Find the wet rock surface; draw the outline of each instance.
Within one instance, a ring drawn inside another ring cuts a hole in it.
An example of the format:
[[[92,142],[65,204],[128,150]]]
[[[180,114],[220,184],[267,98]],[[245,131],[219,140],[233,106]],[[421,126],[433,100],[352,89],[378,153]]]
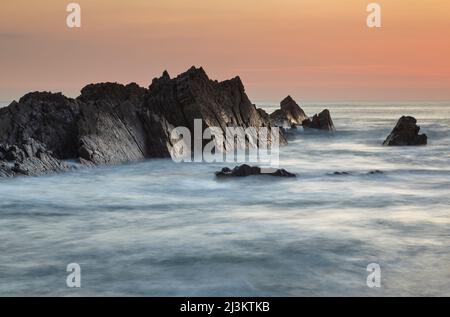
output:
[[[328,173],[327,175],[332,176],[348,176],[367,175],[382,175],[386,174],[382,171],[380,170],[373,170],[371,171],[362,173],[360,172],[357,173],[344,171],[337,171],[332,173]]]
[[[244,164],[231,169],[226,167],[219,171],[214,174],[218,177],[244,177],[258,175],[265,175],[281,177],[296,177],[296,175],[287,171],[283,169],[271,170],[266,170],[256,166],[251,166]]]
[[[417,121],[414,117],[408,116],[402,116],[399,120],[391,133],[384,142],[383,145],[394,146],[411,146],[426,145],[428,140],[427,134],[419,134],[421,128],[417,125]]]
[[[0,176],[7,177],[21,175],[34,176],[47,173],[66,170],[71,168],[65,163],[56,158],[52,152],[47,150],[43,144],[31,138],[30,138],[19,144],[11,145],[0,144]]]

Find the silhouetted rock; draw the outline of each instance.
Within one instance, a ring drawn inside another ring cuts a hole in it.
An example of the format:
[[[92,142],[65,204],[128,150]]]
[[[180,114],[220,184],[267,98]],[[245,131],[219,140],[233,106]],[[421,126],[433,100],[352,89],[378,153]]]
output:
[[[272,172],[263,173],[261,168],[256,166],[251,166],[244,164],[231,169],[226,167],[219,171],[214,174],[218,177],[245,177],[255,175],[265,175],[281,177],[296,177],[296,175],[289,172],[283,169],[278,169]]]
[[[374,170],[367,173],[370,175],[377,175],[384,174],[382,171],[378,170]]]
[[[409,116],[402,116],[397,123],[395,127],[391,133],[384,142],[383,145],[396,146],[404,146],[427,145],[427,135],[425,134],[419,135],[420,127],[416,124],[417,120],[413,117]]]
[[[272,125],[285,128],[295,127],[302,124],[302,122],[308,118],[305,113],[294,100],[291,96],[287,96],[283,101],[281,101],[280,107],[282,108],[275,111],[270,115],[270,118]]]
[[[328,109],[326,109],[319,113],[320,114],[315,114],[312,118],[312,119],[309,118],[303,121],[302,124],[305,129],[315,129],[331,131],[335,131],[335,129],[330,113]]]
[[[145,98],[144,106],[156,112],[158,116],[163,117],[174,127],[181,126],[189,128],[193,136],[194,130],[194,119],[203,119],[203,128],[218,127],[225,133],[227,127],[240,127],[271,128],[270,121],[261,109],[257,109],[250,101],[239,76],[222,82],[210,80],[203,69],[193,67],[186,72],[172,79],[167,74],[158,79],[154,79]],[[280,133],[280,144],[287,144],[284,136]],[[223,150],[229,148],[230,144],[225,144]]]
[[[56,158],[60,158],[77,157],[77,136],[78,132],[77,123],[79,111],[79,103],[75,100],[65,97],[60,93],[55,94],[47,92],[35,92],[24,95],[18,102],[13,102],[7,107],[0,109],[0,144],[21,144],[23,140],[31,138],[45,145],[46,149],[53,152]]]
[[[58,164],[59,160],[75,159],[85,165],[115,164],[149,158],[169,158],[175,141],[171,139],[171,132],[176,127],[187,127],[194,136],[194,119],[203,119],[203,129],[210,127],[218,127],[224,131],[228,127],[250,127],[271,129],[269,117],[265,112],[255,107],[249,100],[239,77],[221,82],[210,80],[202,68],[193,67],[186,72],[172,79],[166,70],[161,77],[155,79],[147,90],[134,83],[127,85],[111,83],[90,84],[83,88],[79,97],[75,99],[66,98],[60,93],[37,92],[28,94],[7,107],[0,109],[0,144],[21,148],[25,139],[39,144],[39,151],[29,152],[26,160],[21,161],[15,158],[11,161],[2,159],[2,175],[10,175],[10,170],[15,173],[32,174],[66,168]],[[9,168],[13,161],[18,163],[17,172]],[[279,138],[281,146],[287,142],[281,132]],[[226,150],[230,144],[222,144],[221,150]],[[32,158],[32,153],[38,156]],[[31,164],[37,164],[34,169]]]

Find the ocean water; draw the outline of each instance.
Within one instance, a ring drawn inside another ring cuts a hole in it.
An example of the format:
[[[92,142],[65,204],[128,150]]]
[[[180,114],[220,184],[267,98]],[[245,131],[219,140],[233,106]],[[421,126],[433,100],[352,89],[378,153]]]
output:
[[[214,174],[223,164],[176,164],[169,160],[152,160],[120,166],[78,170],[64,174],[0,180],[0,295],[67,296],[133,295],[156,296],[339,296],[450,295],[450,103],[350,103],[346,104],[307,104],[302,107],[310,115],[326,107],[330,110],[337,130],[335,134],[298,131],[289,136],[289,145],[281,149],[280,166],[298,174],[297,179],[273,179],[268,176],[228,180],[217,180]],[[401,115],[414,115],[429,138],[429,145],[424,147],[384,147],[380,145]],[[77,262],[81,267],[81,289],[66,288],[66,265]],[[369,288],[366,282],[370,262],[381,266],[381,288]],[[336,171],[347,171],[352,175],[329,175]],[[263,102],[262,107],[273,110],[276,106]],[[383,174],[368,174],[379,169]]]

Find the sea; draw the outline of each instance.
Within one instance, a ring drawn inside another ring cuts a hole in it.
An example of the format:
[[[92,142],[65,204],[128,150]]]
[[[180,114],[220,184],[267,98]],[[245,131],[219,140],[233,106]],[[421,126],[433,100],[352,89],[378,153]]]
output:
[[[280,178],[261,176],[224,180],[216,178],[214,173],[229,163],[176,163],[169,159],[157,159],[108,167],[78,169],[67,173],[0,180],[0,296],[289,296],[450,296],[450,102],[393,102],[387,103],[339,102],[334,103],[306,103],[301,106],[310,115],[329,108],[336,128],[336,133],[297,130],[289,133],[289,145],[280,148],[280,167],[297,174],[296,178]],[[402,115],[413,115],[430,140],[426,147],[385,147],[382,143]],[[75,264],[80,288],[68,283],[74,273],[69,264]],[[277,103],[263,102],[257,105],[270,112],[278,107]]]

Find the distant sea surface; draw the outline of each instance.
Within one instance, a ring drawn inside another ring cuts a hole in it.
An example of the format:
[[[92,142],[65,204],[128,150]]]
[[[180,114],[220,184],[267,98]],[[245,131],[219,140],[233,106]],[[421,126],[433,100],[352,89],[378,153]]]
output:
[[[176,164],[169,160],[152,160],[119,166],[79,170],[64,174],[0,180],[0,295],[38,295],[87,296],[110,295],[181,296],[337,296],[450,295],[450,103],[333,103],[302,105],[309,116],[325,108],[330,109],[337,130],[336,134],[298,131],[281,150],[280,167],[299,174],[297,179],[272,179],[265,177],[253,177],[223,181],[216,179],[213,173],[224,164]],[[402,114],[417,117],[423,132],[429,136],[429,145],[422,147],[385,147],[381,145]],[[77,262],[81,267],[81,289],[66,288],[66,265]],[[366,283],[370,262],[381,266],[381,288],[369,288]],[[258,105],[272,111],[278,106],[266,103]],[[352,173],[348,175],[330,175],[337,171]],[[379,169],[383,174],[368,174]]]

